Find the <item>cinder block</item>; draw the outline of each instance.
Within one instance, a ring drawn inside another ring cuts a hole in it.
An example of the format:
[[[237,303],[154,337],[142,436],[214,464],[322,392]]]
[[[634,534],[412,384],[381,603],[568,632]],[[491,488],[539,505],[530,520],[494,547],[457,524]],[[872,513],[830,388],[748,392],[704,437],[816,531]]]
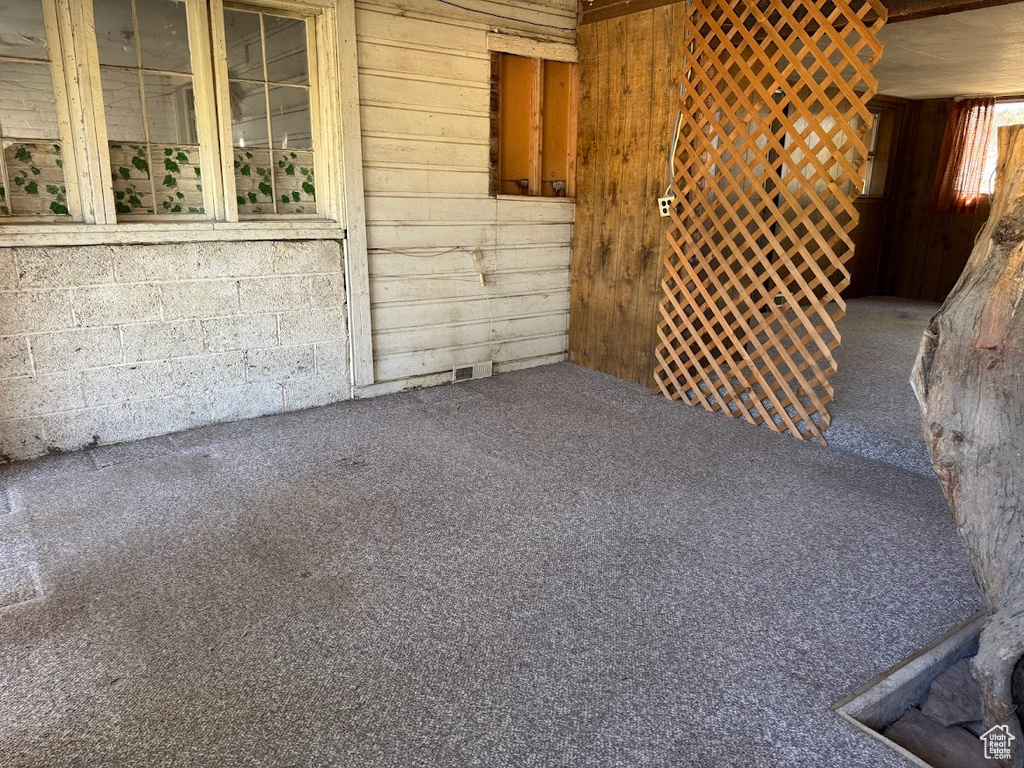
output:
[[[329,375],[338,377],[347,382],[349,377],[349,353],[348,344],[344,341],[315,344],[316,375]]]
[[[170,394],[172,390],[169,367],[167,362],[157,361],[130,364],[97,369],[82,372],[86,404],[91,407],[153,398]]]
[[[197,244],[191,243],[173,243],[149,245],[126,245],[113,247],[114,270],[117,281],[122,282],[176,281],[198,277]]]
[[[189,356],[203,354],[203,335],[201,323],[197,320],[184,320],[174,322],[152,323],[122,326],[121,330],[125,359],[127,363]]]
[[[54,333],[38,334],[29,337],[36,373],[77,370],[120,364],[122,360],[120,337],[117,327],[105,327],[85,329],[69,329]]]
[[[110,246],[84,246],[78,247],[17,248],[17,259],[19,268],[20,288],[47,288],[70,287],[110,283],[114,280],[111,250]]]
[[[204,320],[202,322],[206,349],[211,352],[264,348],[278,345],[278,321],[276,315],[267,314],[265,315],[245,315]]]
[[[247,277],[273,274],[275,263],[274,243],[269,241],[256,241],[252,242],[209,242],[197,244],[196,260],[198,277],[206,278],[229,277]]]
[[[335,240],[307,240],[305,241],[277,241],[272,244],[275,256],[274,269],[279,274],[337,273],[342,270],[342,247],[340,242]]]
[[[309,278],[310,282],[310,307],[339,307],[344,305],[345,300],[343,275],[339,274],[334,275],[315,275]]]
[[[250,382],[263,381],[273,381],[280,382],[294,377],[309,376],[314,373],[314,351],[311,345],[304,346],[280,347],[258,350],[252,350],[247,353],[247,377]]]
[[[71,306],[70,292],[62,290],[53,291],[23,291],[0,294],[0,335],[46,331],[73,327],[74,321]]]
[[[18,275],[14,253],[14,249],[6,248],[0,249],[0,290],[16,289],[18,286]]]
[[[81,408],[85,405],[79,373],[59,373],[7,380],[0,389],[0,420],[12,419],[47,414],[59,411]]]
[[[32,371],[28,348],[28,340],[22,336],[0,337],[0,379],[31,375]]]
[[[347,382],[335,376],[326,376],[316,375],[311,377],[291,380],[283,383],[286,411],[296,410],[320,406],[348,399],[350,395]]]
[[[204,398],[191,395],[176,396],[133,402],[131,408],[133,429],[137,437],[143,437],[167,434],[211,423],[214,419],[208,403]]]
[[[47,447],[66,451],[77,450],[89,445],[107,444],[135,439],[138,435],[134,428],[128,403],[113,406],[78,410],[50,415],[43,418]]]
[[[278,413],[283,410],[283,396],[281,386],[275,382],[266,381],[246,384],[242,386],[214,392],[206,397],[212,421],[228,421]]]
[[[303,344],[341,339],[345,337],[345,317],[341,308],[333,308],[285,312],[280,315],[280,339],[282,345]]]
[[[44,454],[46,450],[42,418],[20,418],[18,419],[0,421],[0,462],[4,462],[30,458]]]
[[[237,386],[245,383],[246,371],[244,352],[239,351],[220,354],[209,354],[197,357],[174,360],[170,361],[172,382],[176,392],[205,392]]]
[[[241,312],[246,313],[257,314],[307,308],[310,306],[308,277],[298,276],[296,277],[283,277],[243,279],[238,282]]]
[[[238,314],[238,294],[235,280],[204,280],[161,284],[160,289],[165,319],[194,318],[202,318]]]
[[[87,327],[91,327],[124,323],[155,321],[160,319],[160,304],[158,288],[151,285],[111,285],[92,288],[77,289],[72,292],[72,304],[78,325]]]

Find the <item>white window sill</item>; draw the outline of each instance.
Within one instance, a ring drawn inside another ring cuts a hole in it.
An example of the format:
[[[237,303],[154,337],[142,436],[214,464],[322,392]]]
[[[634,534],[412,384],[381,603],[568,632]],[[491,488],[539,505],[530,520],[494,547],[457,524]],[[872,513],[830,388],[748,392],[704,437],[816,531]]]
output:
[[[302,220],[222,222],[196,221],[137,223],[122,223],[114,225],[95,225],[76,223],[59,224],[55,223],[0,224],[0,247],[31,246],[64,246],[214,241],[276,240],[299,239],[346,239],[346,230],[342,224],[332,221],[313,221]]]

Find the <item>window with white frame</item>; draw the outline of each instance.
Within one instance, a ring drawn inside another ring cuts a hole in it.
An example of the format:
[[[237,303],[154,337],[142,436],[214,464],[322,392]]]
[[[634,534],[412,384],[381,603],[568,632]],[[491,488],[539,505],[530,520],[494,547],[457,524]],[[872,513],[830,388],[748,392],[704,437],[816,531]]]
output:
[[[192,61],[190,54],[186,3],[171,0],[94,0],[96,36],[115,210],[119,217],[159,214],[205,214]]]
[[[16,217],[32,220],[66,219],[69,214],[64,163],[65,136],[60,128],[56,106],[55,82],[60,80],[59,58],[54,62],[47,29],[53,27],[53,20],[45,17],[43,2],[24,0],[19,2],[0,3],[0,26],[6,34],[0,34],[0,201],[0,222]]]
[[[315,154],[312,116],[311,69],[308,64],[315,41],[305,20],[244,9],[227,8],[224,14],[236,201],[240,213],[252,214],[275,213],[303,214],[316,212]]]
[[[341,156],[321,138],[338,135],[332,73],[318,56],[317,43],[333,43],[336,20],[331,0],[300,2],[197,0],[0,0],[0,218],[0,225],[45,222],[121,223],[264,220],[339,221],[341,172],[330,161]],[[65,70],[81,75],[65,81]]]

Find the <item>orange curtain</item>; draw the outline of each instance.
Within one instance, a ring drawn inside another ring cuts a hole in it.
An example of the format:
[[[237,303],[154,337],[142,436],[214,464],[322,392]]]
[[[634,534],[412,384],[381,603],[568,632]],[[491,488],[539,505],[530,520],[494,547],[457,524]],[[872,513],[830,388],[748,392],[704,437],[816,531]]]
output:
[[[976,209],[980,200],[985,158],[992,128],[995,100],[990,98],[960,100],[949,104],[934,198],[934,210],[938,212],[971,213]]]

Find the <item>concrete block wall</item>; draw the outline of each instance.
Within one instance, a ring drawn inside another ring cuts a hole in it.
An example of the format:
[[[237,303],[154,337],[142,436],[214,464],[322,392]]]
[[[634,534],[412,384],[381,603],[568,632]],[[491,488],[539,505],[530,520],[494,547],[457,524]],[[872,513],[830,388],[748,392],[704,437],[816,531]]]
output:
[[[0,460],[10,460],[169,433],[201,425],[321,405],[350,397],[341,243],[328,241],[235,242],[0,249]]]

